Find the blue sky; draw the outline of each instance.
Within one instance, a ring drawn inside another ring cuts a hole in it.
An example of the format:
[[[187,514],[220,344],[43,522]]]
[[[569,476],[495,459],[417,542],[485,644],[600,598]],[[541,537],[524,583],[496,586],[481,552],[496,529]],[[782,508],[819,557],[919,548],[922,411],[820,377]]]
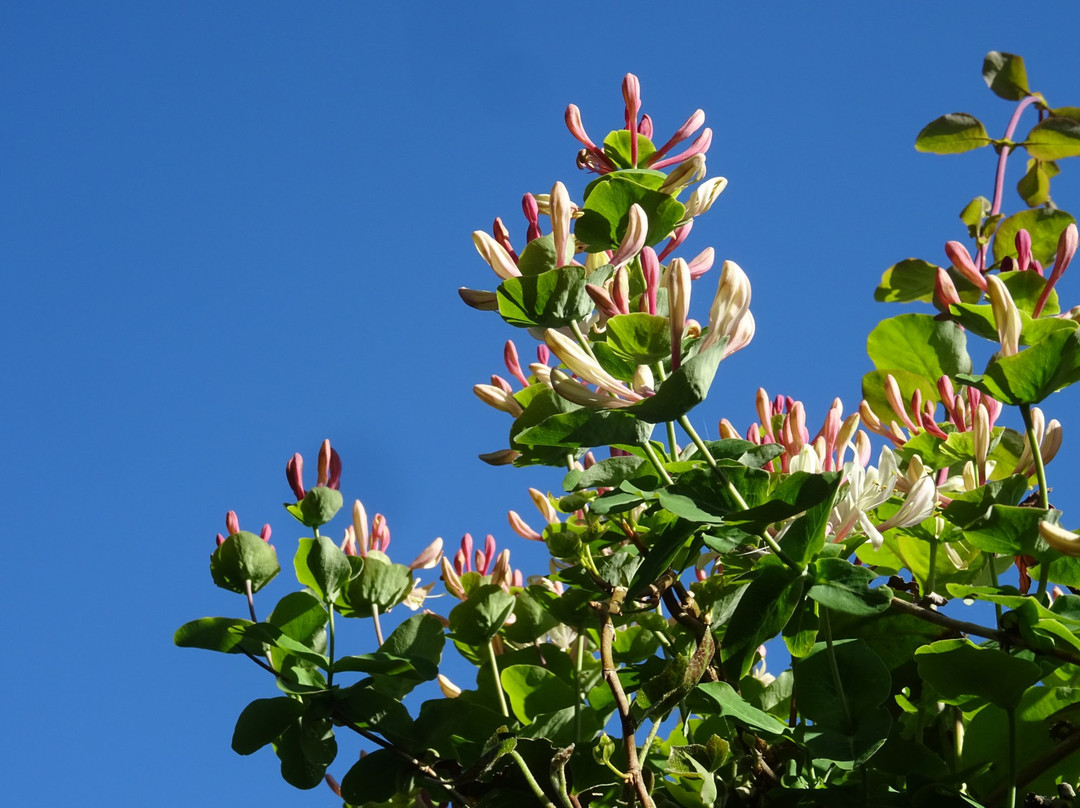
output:
[[[547,191],[557,178],[584,187],[562,119],[566,103],[577,103],[596,138],[621,125],[620,79],[634,71],[659,134],[669,132],[700,106],[715,132],[708,167],[731,185],[688,240],[688,256],[710,245],[745,268],[754,286],[755,342],[725,364],[711,399],[694,416],[711,435],[720,416],[746,426],[757,386],[805,400],[813,432],[834,396],[856,407],[869,328],[902,309],[874,303],[871,294],[884,268],[909,255],[944,262],[943,243],[965,236],[956,214],[972,196],[992,193],[993,155],[987,150],[950,158],[917,154],[911,145],[921,126],[945,112],[971,111],[998,136],[1012,109],[987,91],[979,73],[986,50],[1024,54],[1033,86],[1055,105],[1080,105],[1075,49],[1080,9],[1069,3],[1044,4],[1037,21],[1004,4],[733,2],[623,3],[594,14],[573,3],[94,3],[10,3],[0,27],[1,265],[4,281],[5,559],[1,599],[9,627],[0,678],[5,695],[6,789],[12,804],[335,804],[328,791],[296,792],[280,781],[269,750],[241,759],[228,749],[233,721],[249,699],[274,694],[269,681],[244,660],[173,648],[172,633],[184,621],[208,614],[243,614],[243,601],[211,587],[206,561],[230,507],[250,529],[269,521],[285,562],[299,533],[284,510],[284,463],[297,450],[310,458],[327,435],[344,457],[343,493],[388,516],[397,560],[407,561],[436,536],[494,533],[527,574],[542,571],[541,560],[506,528],[506,510],[531,511],[526,488],[557,486],[558,474],[483,466],[475,454],[504,447],[508,420],[475,400],[470,388],[501,369],[502,341],[525,336],[458,302],[457,286],[494,287],[468,236],[500,214],[522,239],[521,193]],[[1079,469],[1070,428],[1077,395],[1063,393],[1045,408],[1066,425],[1065,448],[1050,468],[1054,503],[1069,513]],[[1059,207],[1080,212],[1080,177],[1067,161],[1053,191]],[[1019,160],[1011,167],[1006,204],[1015,211]],[[1071,306],[1080,284],[1068,274],[1057,288]],[[694,303],[700,316],[716,283],[711,277]],[[283,579],[269,588],[263,611],[288,589]]]

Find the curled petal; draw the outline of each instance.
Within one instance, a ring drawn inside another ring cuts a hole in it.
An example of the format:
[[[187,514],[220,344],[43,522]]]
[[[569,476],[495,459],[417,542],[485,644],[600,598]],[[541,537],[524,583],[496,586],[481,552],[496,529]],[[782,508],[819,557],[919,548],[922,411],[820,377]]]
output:
[[[433,568],[439,564],[443,554],[443,539],[438,537],[430,544],[408,565],[410,570],[425,569],[429,569]]]
[[[685,209],[684,219],[689,220],[708,211],[725,188],[728,182],[723,176],[704,181],[698,185],[694,190],[686,204]]]
[[[696,280],[706,273],[714,264],[715,251],[713,247],[708,247],[688,263],[691,279]]]

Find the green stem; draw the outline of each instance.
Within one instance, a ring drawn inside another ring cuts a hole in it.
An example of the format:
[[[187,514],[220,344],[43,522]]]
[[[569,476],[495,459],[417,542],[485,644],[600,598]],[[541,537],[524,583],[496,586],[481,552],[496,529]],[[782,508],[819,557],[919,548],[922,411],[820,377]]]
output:
[[[663,462],[650,442],[646,440],[640,444],[647,457],[660,476],[664,481],[666,485],[671,485],[674,481],[664,466]]]
[[[335,657],[335,637],[334,608],[332,602],[327,602],[328,616],[328,649],[329,667],[327,679],[327,687],[333,686],[334,665]]]
[[[668,454],[671,461],[674,462],[678,460],[678,454],[679,450],[675,428],[675,423],[667,420],[666,425],[668,444]],[[667,376],[664,370],[662,362],[656,362],[653,366],[653,370],[656,377],[661,383],[666,380]]]
[[[996,554],[991,554],[989,564],[992,585],[996,590],[999,586],[998,575],[995,564],[997,558]],[[997,628],[1001,628],[1002,611],[1002,607],[1000,603],[994,603]]]
[[[647,755],[660,726],[661,721],[654,721],[642,747],[640,754],[640,759],[643,761],[647,760]]]
[[[1039,507],[1044,510],[1049,510],[1048,491],[1045,468],[1041,454],[1041,447],[1038,443],[1034,428],[1029,404],[1021,404],[1020,409],[1024,424],[1028,443],[1034,460],[1037,482],[1039,489]],[[1040,572],[1037,593],[1041,594],[1046,591],[1049,578],[1049,563],[1040,563],[1039,568]]]
[[[576,641],[575,674],[574,681],[576,698],[574,708],[574,721],[575,729],[574,733],[575,743],[580,743],[581,739],[581,703],[582,699],[581,680],[583,667],[584,649],[584,644],[585,638],[583,634],[579,634]]]
[[[492,673],[501,711],[503,716],[509,718],[510,714],[501,684],[501,680],[494,648],[493,641],[489,639],[487,644],[489,660],[492,668]]]
[[[530,788],[539,801],[543,808],[556,808],[553,804],[547,797],[531,773],[525,761],[520,754],[515,749],[509,753],[514,760]]]
[[[820,612],[822,629],[825,639],[832,678],[840,703],[847,727],[851,730],[854,726],[853,720],[845,694],[835,654],[828,608],[821,605]]]
[[[378,604],[372,604],[372,614],[376,636],[380,648],[384,642],[383,632],[382,634]]]
[[[923,593],[924,597],[931,595],[935,592],[936,580],[936,564],[938,548],[940,542],[936,535],[930,538],[929,563],[929,567],[926,586],[927,591]]]
[[[249,608],[249,612],[252,622],[258,622],[254,605],[253,598],[252,581],[249,579],[245,579],[245,590],[247,601]]]
[[[582,332],[577,322],[571,321],[569,325],[572,332],[579,343],[588,355],[596,362],[596,357],[591,347],[591,344]]]
[[[1009,746],[1008,775],[1009,789],[1006,804],[1009,808],[1017,808],[1017,775],[1016,722],[1015,709],[1008,709],[1007,713],[1008,721],[1008,740]]]

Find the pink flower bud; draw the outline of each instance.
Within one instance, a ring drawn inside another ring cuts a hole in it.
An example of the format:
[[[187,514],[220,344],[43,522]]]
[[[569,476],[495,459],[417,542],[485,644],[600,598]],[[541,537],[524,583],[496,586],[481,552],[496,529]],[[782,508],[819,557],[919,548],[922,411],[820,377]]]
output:
[[[713,265],[714,261],[715,251],[713,247],[708,247],[688,263],[690,274],[692,280],[696,280],[705,274]]]
[[[672,136],[672,137],[647,159],[646,166],[651,166],[675,146],[682,142],[692,135],[704,124],[706,114],[699,108],[684,123]]]
[[[268,543],[271,537],[272,532],[271,527],[267,522],[263,527],[260,533],[260,538],[264,541]]]
[[[225,541],[225,537],[222,534],[218,533],[216,536],[216,544],[219,548]]]
[[[503,247],[513,260],[515,264],[518,262],[518,256],[512,245],[507,229],[500,218],[496,217],[493,224],[493,235],[496,241]]]
[[[603,316],[607,318],[614,317],[621,313],[608,292],[601,286],[593,284],[586,284],[585,290]]]
[[[390,542],[390,533],[386,519],[382,514],[376,513],[372,523],[371,548],[372,549],[385,553]]]
[[[568,129],[573,136],[589,150],[593,152],[600,151],[587,134],[584,128],[581,117],[579,108],[573,104],[569,104],[565,112],[564,118]]]
[[[335,778],[331,774],[327,774],[323,777],[325,781],[335,795],[340,798],[342,794],[340,787]]]
[[[945,251],[953,266],[966,278],[980,289],[985,291],[987,287],[986,279],[976,267],[966,247],[958,241],[948,241],[945,246]]]
[[[512,396],[513,390],[509,382],[496,374],[492,374],[490,378],[492,386],[497,387]]]
[[[1065,272],[1077,250],[1078,242],[1078,230],[1075,223],[1070,223],[1063,231],[1059,238],[1054,266],[1033,311],[1033,317],[1039,317],[1053,287]]]
[[[513,340],[508,340],[504,347],[504,362],[509,372],[521,383],[523,387],[528,387],[529,383],[521,368],[517,350]]]
[[[526,193],[523,197],[522,202],[522,206],[523,212],[528,223],[527,241],[530,242],[539,237],[541,233],[539,226],[539,211],[537,201],[534,195],[530,193]]]
[[[298,501],[303,499],[305,495],[302,479],[303,461],[302,457],[299,453],[295,453],[293,457],[288,461],[286,468],[286,474],[287,480]]]
[[[317,461],[317,468],[318,470],[316,486],[327,486],[329,479],[330,456],[331,448],[329,439],[324,439],[319,451]]]
[[[728,419],[722,418],[718,425],[718,430],[721,438],[724,439],[740,438],[738,432]]]
[[[356,536],[356,531],[352,525],[346,527],[340,549],[348,556],[358,556]]]
[[[648,227],[648,221],[644,209],[635,202],[629,209],[627,224],[621,243],[611,259],[611,264],[616,267],[620,266],[630,260],[640,252],[645,245]]]
[[[611,295],[613,303],[619,312],[624,314],[629,313],[629,282],[627,268],[623,266],[617,269],[612,279],[612,291]]]
[[[237,515],[235,511],[231,510],[227,512],[226,519],[226,526],[229,536],[240,532],[240,529]]]
[[[465,591],[458,573],[444,555],[441,561],[442,574],[441,577],[448,592],[455,597],[463,601],[467,599],[467,595]]]
[[[662,262],[676,249],[684,242],[692,229],[693,225],[692,220],[674,230],[671,238],[668,243],[657,257],[658,261]]]
[[[643,114],[640,121],[638,129],[639,133],[646,138],[651,140],[653,135],[653,123],[651,117],[647,114]]]
[[[626,107],[626,124],[630,133],[631,151],[631,168],[637,168],[638,162],[638,144],[637,140],[638,116],[641,106],[640,85],[637,77],[629,73],[624,78],[622,86],[623,97]]]
[[[485,536],[485,540],[484,555],[489,565],[495,557],[496,551],[496,544],[494,538],[490,533]],[[487,574],[487,569],[484,569],[483,574]]]
[[[675,156],[660,160],[651,164],[650,168],[657,170],[679,163],[697,154],[703,154],[707,151],[711,144],[712,132],[711,128],[706,128],[685,151]]]
[[[474,245],[481,256],[501,279],[505,280],[522,275],[515,262],[507,251],[491,236],[485,232],[479,230],[473,232],[473,239]]]
[[[542,535],[529,526],[516,511],[510,510],[508,513],[508,518],[511,529],[519,536],[525,539],[533,541],[543,541]]]
[[[682,352],[682,340],[690,305],[691,283],[688,266],[682,258],[676,258],[670,264],[667,275],[671,348],[672,353],[671,366],[673,372],[681,366]]]
[[[513,574],[510,567],[510,551],[507,549],[501,552],[495,560],[491,573],[491,583],[501,587],[504,591],[508,592],[513,578]]]
[[[367,513],[361,501],[357,499],[354,502],[352,510],[352,524],[356,541],[358,545],[358,552],[360,556],[366,556],[371,545]]]
[[[1032,259],[1031,238],[1030,234],[1026,229],[1020,228],[1015,237],[1015,246],[1017,250],[1017,269],[1024,272],[1028,269]]]
[[[887,374],[884,381],[884,389],[887,401],[894,412],[910,430],[915,428],[907,412],[897,381],[891,374]]]
[[[648,302],[648,313],[656,315],[657,295],[660,276],[660,267],[658,258],[654,250],[646,245],[640,253],[641,266],[645,283],[645,296]]]
[[[945,270],[939,267],[936,273],[933,303],[938,310],[945,314],[950,314],[949,306],[961,303],[958,292],[951,278]]]

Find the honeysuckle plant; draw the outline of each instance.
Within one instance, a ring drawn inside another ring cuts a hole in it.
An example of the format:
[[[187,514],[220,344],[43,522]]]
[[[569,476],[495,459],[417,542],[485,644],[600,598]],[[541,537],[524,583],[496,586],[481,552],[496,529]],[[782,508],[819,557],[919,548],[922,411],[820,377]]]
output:
[[[1006,806],[1071,803],[1080,773],[1080,538],[1050,501],[1047,465],[1063,442],[1053,394],[1080,379],[1080,306],[1064,312],[1055,287],[1077,252],[1077,224],[1049,196],[1059,161],[1080,154],[1080,108],[1054,106],[1030,88],[1021,57],[992,51],[982,67],[988,88],[1016,106],[1000,139],[967,113],[944,115],[918,133],[916,149],[943,155],[991,146],[997,157],[991,198],[975,197],[960,213],[964,228],[936,260],[905,259],[886,270],[874,296],[880,301],[922,305],[922,310],[884,319],[868,336],[869,371],[856,407],[835,399],[814,435],[801,401],[757,392],[757,422],[742,430],[721,416],[716,441],[702,438],[691,423],[728,355],[753,347],[752,274],[709,249],[682,256],[686,236],[726,188],[726,179],[706,175],[711,133],[698,109],[659,146],[633,74],[623,81],[624,121],[597,143],[575,105],[567,107],[566,124],[580,146],[576,167],[592,175],[576,201],[564,181],[523,195],[525,238],[515,241],[501,219],[472,237],[493,276],[494,290],[461,288],[462,300],[519,330],[502,348],[506,373],[474,385],[477,398],[507,416],[508,434],[480,458],[495,465],[558,467],[566,474],[558,491],[529,490],[536,514],[509,510],[507,537],[464,538],[452,552],[437,538],[408,565],[391,560],[388,522],[356,501],[340,541],[328,526],[342,507],[341,460],[326,441],[319,451],[316,487],[305,489],[300,454],[287,463],[288,511],[303,528],[292,563],[300,588],[259,609],[256,598],[281,569],[267,526],[260,536],[243,531],[231,511],[210,561],[214,583],[247,599],[247,618],[203,617],[178,629],[176,644],[247,656],[275,685],[241,711],[231,745],[242,755],[272,745],[285,780],[299,788],[330,787],[348,806],[605,807],[626,806]],[[510,562],[515,541],[544,543],[551,564],[527,577]],[[1004,169],[1018,150],[1027,153],[1018,213],[1005,214]],[[370,646],[342,655],[336,630],[344,620],[371,621]],[[710,298],[707,323],[691,319],[691,298]],[[386,635],[379,621],[400,607],[413,610]],[[986,340],[989,358],[980,372],[967,349]],[[359,753],[337,754],[342,734],[359,738]],[[430,598],[438,574],[447,598]],[[1021,139],[1017,127],[1031,115],[1037,119]]]

